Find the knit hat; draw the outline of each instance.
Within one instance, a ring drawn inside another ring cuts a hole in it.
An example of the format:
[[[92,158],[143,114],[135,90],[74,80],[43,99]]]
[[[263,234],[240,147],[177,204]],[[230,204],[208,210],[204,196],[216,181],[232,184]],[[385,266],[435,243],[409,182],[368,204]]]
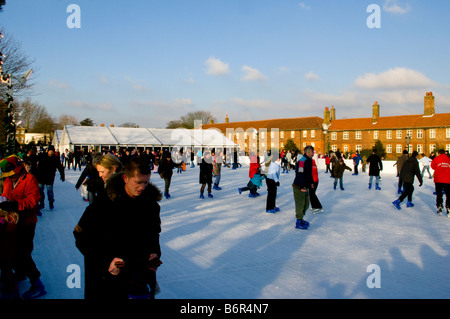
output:
[[[19,157],[15,155],[12,155],[7,157],[0,161],[0,166],[2,179],[16,174],[19,173],[23,165]]]

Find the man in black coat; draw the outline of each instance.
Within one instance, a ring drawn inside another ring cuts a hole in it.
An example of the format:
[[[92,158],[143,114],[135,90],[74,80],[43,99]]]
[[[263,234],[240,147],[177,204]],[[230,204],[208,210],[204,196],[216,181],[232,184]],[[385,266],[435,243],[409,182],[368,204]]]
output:
[[[373,153],[367,158],[366,162],[369,163],[369,177],[370,175],[369,182],[369,189],[371,189],[372,185],[373,177],[375,177],[376,181],[376,190],[382,190],[379,186],[380,177],[380,173],[383,169],[383,167],[382,162],[380,157],[377,153],[377,149],[373,149]]]
[[[94,201],[92,205],[88,206],[74,230],[75,242],[76,246],[85,257],[85,299],[109,299],[153,298],[157,289],[156,272],[161,254],[159,236],[161,231],[160,208],[158,203],[161,199],[161,193],[157,187],[150,183],[150,168],[143,159],[137,157],[130,160],[125,167],[125,172],[116,174],[108,180],[105,196]]]
[[[56,173],[56,169],[60,172],[60,177],[63,182],[65,181],[65,174],[64,169],[61,163],[59,158],[55,154],[54,149],[50,148],[47,153],[40,154],[37,166],[37,176],[41,198],[40,199],[39,209],[43,209],[45,206],[44,202],[45,198],[44,189],[44,185],[47,189],[47,192],[49,207],[52,211],[54,208],[54,197],[53,186]]]
[[[407,159],[403,165],[402,169],[400,172],[400,177],[403,182],[404,191],[401,195],[397,200],[392,203],[396,208],[400,210],[400,204],[407,196],[408,200],[407,203],[407,207],[413,207],[414,205],[412,202],[412,196],[414,189],[413,185],[415,176],[419,181],[419,187],[422,187],[423,181],[420,169],[418,159],[417,161],[418,152],[413,150],[411,157]]]

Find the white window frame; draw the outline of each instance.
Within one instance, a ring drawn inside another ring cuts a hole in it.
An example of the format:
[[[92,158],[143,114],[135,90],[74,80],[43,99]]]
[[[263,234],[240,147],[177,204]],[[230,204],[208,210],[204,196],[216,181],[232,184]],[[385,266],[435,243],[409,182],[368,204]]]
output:
[[[349,140],[349,132],[347,131],[345,132],[343,132],[343,140]]]
[[[386,152],[388,153],[392,153],[392,145],[391,144],[387,144],[386,147]]]
[[[396,139],[401,139],[402,137],[402,131],[400,130],[396,130]]]
[[[429,132],[429,138],[436,138],[436,129],[430,129]]]
[[[360,131],[356,131],[355,134],[355,139],[359,140],[362,139],[362,132]]]
[[[417,137],[418,139],[422,139],[423,137],[423,129],[418,129],[417,132]]]
[[[391,130],[387,130],[386,133],[386,139],[392,139],[392,131]]]

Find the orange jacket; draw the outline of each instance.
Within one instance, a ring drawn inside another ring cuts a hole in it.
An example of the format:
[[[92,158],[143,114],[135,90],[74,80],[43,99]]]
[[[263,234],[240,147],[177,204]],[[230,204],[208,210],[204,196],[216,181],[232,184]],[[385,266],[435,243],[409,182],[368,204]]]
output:
[[[18,203],[19,223],[27,224],[36,223],[37,221],[37,215],[40,196],[39,188],[37,179],[33,175],[28,173],[23,168],[22,175],[14,187],[11,177],[6,178],[3,185],[3,191],[2,195],[11,201],[17,201]]]

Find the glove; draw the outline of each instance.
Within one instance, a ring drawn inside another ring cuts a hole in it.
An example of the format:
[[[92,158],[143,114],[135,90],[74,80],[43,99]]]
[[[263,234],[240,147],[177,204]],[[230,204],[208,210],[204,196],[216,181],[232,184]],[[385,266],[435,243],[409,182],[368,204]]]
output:
[[[18,202],[16,201],[8,201],[0,203],[0,209],[2,209],[6,211],[12,211],[17,212],[18,210]]]
[[[280,183],[278,182],[276,182],[276,186],[279,187],[280,185]]]

